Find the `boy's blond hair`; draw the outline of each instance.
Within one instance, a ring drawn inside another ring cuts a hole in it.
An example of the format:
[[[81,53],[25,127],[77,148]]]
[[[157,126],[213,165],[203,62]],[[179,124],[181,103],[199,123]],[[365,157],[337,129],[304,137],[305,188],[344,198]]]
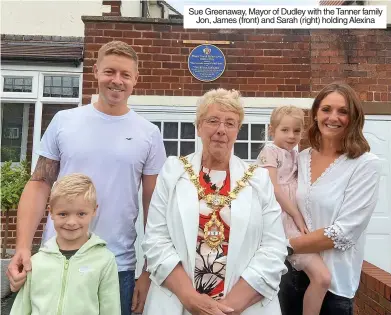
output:
[[[304,126],[304,114],[303,110],[295,106],[281,106],[274,109],[271,114],[269,128],[272,132],[277,128],[284,116],[290,116],[299,119],[301,122],[303,128]]]
[[[133,48],[131,46],[124,42],[120,41],[112,41],[105,44],[99,49],[98,54],[97,65],[102,60],[104,56],[113,55],[123,56],[127,57],[131,59],[135,62],[137,69],[138,63],[138,58],[137,54]]]
[[[67,175],[63,177],[55,183],[52,189],[49,204],[52,208],[59,198],[65,198],[70,201],[73,200],[79,196],[83,196],[85,201],[89,202],[95,208],[97,204],[96,195],[96,190],[94,185],[91,179],[87,176],[83,174],[77,173],[72,173],[74,174]]]

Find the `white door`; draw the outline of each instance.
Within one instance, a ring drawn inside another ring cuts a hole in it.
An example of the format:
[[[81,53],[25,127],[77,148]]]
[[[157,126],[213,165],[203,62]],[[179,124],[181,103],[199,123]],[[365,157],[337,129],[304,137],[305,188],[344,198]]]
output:
[[[381,159],[382,163],[382,174],[380,182],[380,187],[378,203],[372,217],[367,230],[365,253],[364,259],[384,270],[391,273],[391,116],[375,117],[368,116],[365,121],[364,134],[371,147],[371,151]],[[381,120],[378,118],[389,119],[387,120]]]

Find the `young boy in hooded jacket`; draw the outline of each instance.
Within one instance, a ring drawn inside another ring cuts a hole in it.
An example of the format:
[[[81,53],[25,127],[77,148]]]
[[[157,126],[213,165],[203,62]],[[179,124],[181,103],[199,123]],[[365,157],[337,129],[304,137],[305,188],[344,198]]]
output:
[[[50,216],[53,220],[57,235],[46,242],[32,258],[32,271],[28,273],[26,282],[18,294],[11,310],[11,315],[40,315],[45,314],[68,315],[120,315],[120,296],[117,266],[114,255],[106,248],[106,243],[96,235],[89,232],[89,225],[96,213],[97,205],[95,188],[90,178],[84,175],[75,173],[62,177],[53,187],[49,203]]]

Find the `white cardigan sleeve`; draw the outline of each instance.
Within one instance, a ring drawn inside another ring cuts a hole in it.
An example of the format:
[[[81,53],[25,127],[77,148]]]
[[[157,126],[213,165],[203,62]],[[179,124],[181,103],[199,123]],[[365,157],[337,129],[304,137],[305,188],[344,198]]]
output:
[[[372,158],[356,162],[360,162],[350,179],[349,183],[345,191],[343,203],[333,224],[324,229],[324,235],[333,240],[335,249],[346,250],[353,246],[357,240],[362,234],[367,227],[377,202],[381,169],[380,160],[372,155]]]
[[[156,285],[160,286],[175,267],[180,262],[180,258],[176,250],[173,245],[167,226],[166,215],[169,199],[175,184],[167,179],[172,179],[173,172],[177,173],[180,166],[178,158],[170,157],[166,161],[158,177],[155,189],[149,206],[148,217],[142,248],[147,260],[147,271],[151,273],[150,278]],[[172,183],[170,187],[168,181]]]
[[[241,276],[247,282],[258,292],[265,297],[261,302],[264,306],[271,301],[278,294],[281,276],[286,273],[287,269],[284,263],[287,253],[286,240],[281,218],[281,209],[275,198],[273,186],[269,178],[267,171],[263,169],[257,169],[254,178],[258,177],[253,188],[258,192],[259,201],[262,206],[259,210],[263,212],[263,228],[262,239],[258,249],[245,270]]]

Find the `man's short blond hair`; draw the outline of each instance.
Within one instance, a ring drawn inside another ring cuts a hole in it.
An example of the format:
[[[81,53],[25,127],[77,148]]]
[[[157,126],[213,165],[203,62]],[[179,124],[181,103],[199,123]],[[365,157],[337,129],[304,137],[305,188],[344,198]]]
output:
[[[77,173],[72,173],[74,174],[67,175],[63,177],[55,183],[52,189],[49,204],[52,208],[60,198],[64,198],[71,201],[80,196],[83,196],[84,200],[91,204],[95,208],[97,204],[96,195],[96,190],[94,185],[91,179],[87,176],[83,174]]]
[[[124,56],[129,58],[135,62],[137,68],[138,64],[138,58],[137,54],[133,48],[131,46],[124,42],[120,41],[112,41],[105,44],[99,49],[97,63],[99,63],[105,56],[112,55]]]
[[[197,128],[201,122],[205,117],[208,111],[210,105],[215,104],[220,105],[223,109],[225,111],[233,112],[239,114],[239,127],[242,123],[244,118],[244,109],[241,100],[241,96],[239,91],[235,90],[228,90],[221,88],[217,88],[219,89],[214,89],[207,92],[199,99],[197,103],[196,120],[195,125],[196,123]]]

